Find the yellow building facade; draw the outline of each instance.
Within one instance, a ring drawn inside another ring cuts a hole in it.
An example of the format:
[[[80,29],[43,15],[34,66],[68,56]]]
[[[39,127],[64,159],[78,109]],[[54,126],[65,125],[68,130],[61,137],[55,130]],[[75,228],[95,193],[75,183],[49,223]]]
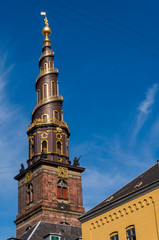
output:
[[[118,191],[98,205],[83,215],[80,219],[82,223],[82,240],[148,240],[159,240],[159,165],[158,163]]]

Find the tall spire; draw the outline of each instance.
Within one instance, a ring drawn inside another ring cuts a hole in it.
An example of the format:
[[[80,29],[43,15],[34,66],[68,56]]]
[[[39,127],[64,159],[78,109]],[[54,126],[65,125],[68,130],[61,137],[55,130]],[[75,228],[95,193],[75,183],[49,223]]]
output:
[[[42,53],[39,59],[39,68],[40,72],[37,77],[35,85],[37,96],[37,103],[32,112],[32,119],[27,130],[29,146],[29,158],[27,161],[27,166],[26,170],[22,165],[20,172],[15,178],[19,182],[18,199],[19,205],[17,218],[15,222],[17,226],[17,237],[19,238],[25,231],[39,222],[45,221],[45,226],[50,226],[50,223],[54,224],[61,229],[61,224],[67,224],[70,232],[72,231],[72,226],[76,226],[78,239],[81,234],[80,231],[78,217],[85,212],[84,211],[82,200],[82,195],[81,174],[85,169],[80,167],[78,161],[80,159],[75,158],[72,165],[69,156],[69,139],[70,133],[67,124],[63,119],[63,109],[62,105],[63,101],[63,96],[59,95],[58,86],[58,69],[54,67],[54,52],[51,48],[51,42],[48,37],[51,33],[46,15],[43,11],[42,15],[45,15],[45,27],[41,30],[44,36]],[[46,227],[45,231],[46,235],[51,233]],[[35,240],[42,239],[38,234]],[[75,239],[71,234],[70,239]]]
[[[54,67],[54,52],[51,48],[51,40],[47,37],[51,34],[51,30],[49,26],[45,11],[40,14],[45,15],[44,23],[45,21],[45,27],[43,27],[42,32],[45,37],[43,41],[43,46],[42,53],[39,59],[39,64],[40,72],[37,77],[35,86],[37,94],[37,103],[33,110],[32,115],[32,121],[28,128],[29,146],[29,155],[28,166],[29,166],[40,160],[45,152],[46,158],[50,161],[54,162],[58,162],[66,164],[70,164],[69,155],[69,148],[68,150],[70,132],[66,122],[64,122],[63,117],[63,109],[62,105],[63,101],[63,96],[59,95],[58,78],[58,69]]]

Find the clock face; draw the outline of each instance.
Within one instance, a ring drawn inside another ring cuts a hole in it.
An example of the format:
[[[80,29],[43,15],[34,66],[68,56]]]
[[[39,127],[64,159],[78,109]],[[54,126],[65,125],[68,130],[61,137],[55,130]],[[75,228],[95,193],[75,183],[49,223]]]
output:
[[[27,183],[31,181],[32,179],[32,174],[31,170],[29,171],[25,174],[25,183]]]
[[[68,168],[64,167],[58,166],[58,177],[64,178],[68,178]]]

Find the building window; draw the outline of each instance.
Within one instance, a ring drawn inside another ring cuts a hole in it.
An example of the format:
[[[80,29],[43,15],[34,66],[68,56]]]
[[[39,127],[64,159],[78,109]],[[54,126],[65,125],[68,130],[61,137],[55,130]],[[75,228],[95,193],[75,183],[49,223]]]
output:
[[[43,153],[47,153],[47,141],[45,139],[42,143],[42,151]]]
[[[55,232],[54,235],[50,234],[44,237],[45,240],[61,240],[61,234],[59,233],[56,234]],[[64,237],[64,239],[65,239],[65,238]]]
[[[116,234],[112,236],[111,235],[110,240],[119,240],[118,234]]]
[[[63,110],[61,110],[61,119],[63,122]]]
[[[66,153],[68,157],[69,155],[69,140],[67,138],[66,145],[67,153]]]
[[[57,153],[60,154],[61,154],[62,149],[62,145],[60,141],[57,141],[56,146],[57,144]]]
[[[55,84],[53,80],[51,83],[51,95],[54,96],[55,94]]]
[[[31,140],[30,145],[30,160],[34,155],[34,142],[35,141]]]
[[[40,93],[40,89],[38,89],[37,96],[37,100],[38,104],[41,99]]]
[[[44,63],[44,69],[47,70],[48,68],[48,63]]]
[[[60,180],[57,185],[57,194],[59,199],[62,199],[67,200],[67,184],[64,180]]]
[[[53,110],[53,119],[55,119],[59,120],[59,112],[57,110]]]
[[[53,66],[53,61],[49,61],[49,68],[51,68],[52,70]]]
[[[118,233],[116,230],[115,232],[111,233],[110,236],[110,240],[119,240]]]
[[[43,84],[43,99],[47,98],[48,96],[48,84],[44,83],[46,84]]]
[[[48,114],[43,114],[42,117],[43,120],[47,120],[48,118]]]
[[[33,186],[30,182],[30,184],[28,184],[27,189],[27,203],[28,205],[33,202]]]
[[[126,232],[127,240],[136,240],[136,238],[135,227],[132,227],[126,230]]]
[[[51,236],[51,240],[60,240],[60,237],[56,236]]]

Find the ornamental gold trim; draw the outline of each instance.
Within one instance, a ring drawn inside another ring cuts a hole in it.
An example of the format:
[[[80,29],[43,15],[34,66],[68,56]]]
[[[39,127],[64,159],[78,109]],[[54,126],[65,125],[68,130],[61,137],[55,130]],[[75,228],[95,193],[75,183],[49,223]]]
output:
[[[28,131],[31,129],[35,126],[36,126],[44,124],[49,124],[51,123],[56,124],[60,126],[66,127],[68,130],[69,132],[69,129],[67,123],[63,121],[61,121],[57,119],[53,118],[44,119],[38,118],[40,119],[37,119],[32,123],[30,125],[29,124]],[[62,132],[62,129],[60,127],[56,128],[58,129],[57,132]],[[38,134],[43,132],[40,131],[37,132]],[[60,128],[61,130],[59,130]]]
[[[25,175],[25,183],[27,183],[31,181],[32,179],[32,171],[30,169]]]
[[[48,138],[48,133],[47,132],[43,132],[41,135],[41,138]]]
[[[64,178],[68,178],[68,168],[64,167],[58,166],[58,177]]]

